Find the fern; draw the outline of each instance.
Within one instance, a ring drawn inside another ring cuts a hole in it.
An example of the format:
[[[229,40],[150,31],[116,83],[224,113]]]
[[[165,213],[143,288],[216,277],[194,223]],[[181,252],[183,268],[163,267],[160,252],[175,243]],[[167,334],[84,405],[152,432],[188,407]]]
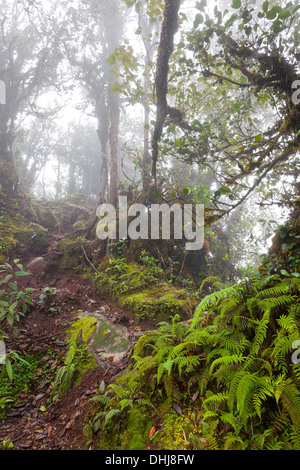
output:
[[[226,298],[226,295],[230,294],[234,294],[236,291],[236,285],[235,285],[224,289],[220,291],[215,292],[212,294],[206,297],[202,300],[198,306],[195,311],[193,320],[192,325],[192,329],[196,326],[200,319],[201,314],[209,307],[213,304],[214,305],[216,305],[218,301],[222,300],[222,299]]]
[[[189,327],[176,316],[170,323],[162,322],[157,330],[148,332],[138,341],[127,371],[118,381],[118,386],[110,386],[110,392],[115,395],[110,399],[99,401],[106,414],[114,409],[113,415],[140,404],[150,408],[156,400],[173,399],[183,408],[190,406],[191,395],[198,391],[199,397],[193,406],[200,406],[203,411],[202,422],[206,425],[204,434],[210,449],[300,449],[300,365],[292,363],[291,358],[293,341],[300,339],[300,316],[299,293],[300,283],[298,279],[282,279],[277,275],[262,277],[258,276],[213,293],[202,300],[196,309],[192,323]]]

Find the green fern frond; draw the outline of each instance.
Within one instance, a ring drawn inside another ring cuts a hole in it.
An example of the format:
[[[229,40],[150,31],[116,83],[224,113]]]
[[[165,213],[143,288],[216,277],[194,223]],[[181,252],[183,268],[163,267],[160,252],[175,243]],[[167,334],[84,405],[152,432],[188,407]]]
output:
[[[280,401],[283,407],[288,413],[294,426],[295,430],[298,430],[300,425],[300,393],[296,386],[292,383],[291,379],[287,379],[284,387],[280,396]]]
[[[247,447],[248,443],[248,441],[242,441],[244,440],[240,437],[232,433],[227,433],[225,437],[224,450],[243,450]]]
[[[218,358],[214,360],[210,367],[210,374],[212,374],[215,368],[218,366],[226,365],[226,366],[234,364],[242,364],[245,359],[243,355],[239,354],[240,355],[228,355]]]
[[[220,291],[214,292],[214,293],[210,295],[205,297],[200,303],[196,309],[194,315],[193,321],[191,327],[192,328],[194,328],[198,323],[200,319],[201,314],[209,307],[212,305],[216,305],[218,301],[222,300],[222,299],[226,298],[227,295],[236,293],[236,285],[234,285]]]
[[[227,400],[228,396],[228,394],[226,393],[218,393],[210,396],[205,399],[202,404],[203,407],[206,408],[212,405],[213,405],[214,409],[221,403]]]
[[[210,436],[207,437],[208,446],[208,450],[219,450],[219,446],[216,438],[215,437],[210,435]]]
[[[104,426],[106,426],[109,420],[110,420],[115,416],[120,414],[121,410],[119,409],[111,409],[105,416]]]
[[[172,397],[173,389],[173,379],[171,375],[165,374],[163,378],[164,387],[166,392],[167,397],[170,398]]]
[[[250,354],[257,354],[266,337],[270,319],[270,311],[268,310],[266,311],[265,311],[262,318],[257,327],[255,331],[255,336],[253,341],[253,345],[251,349]]]

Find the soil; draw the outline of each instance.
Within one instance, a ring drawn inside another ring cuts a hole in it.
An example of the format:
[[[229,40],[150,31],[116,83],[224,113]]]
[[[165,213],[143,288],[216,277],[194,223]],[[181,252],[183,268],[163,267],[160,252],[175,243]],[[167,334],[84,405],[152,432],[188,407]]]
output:
[[[96,295],[94,288],[86,279],[69,269],[59,269],[57,247],[61,234],[51,234],[49,239],[51,243],[46,253],[39,253],[40,260],[30,265],[32,275],[20,278],[19,287],[34,287],[33,308],[18,324],[19,334],[17,340],[10,334],[10,340],[6,342],[6,349],[41,355],[41,364],[47,361],[54,375],[64,363],[66,351],[66,331],[74,320],[74,314],[86,311],[92,312],[104,306],[105,315],[113,322],[126,321],[132,343],[136,342],[140,330],[148,329],[148,325],[137,325],[110,301]],[[90,399],[96,394],[100,383],[104,380],[106,385],[113,381],[115,376],[127,367],[128,357],[125,357],[121,362],[113,364],[107,363],[107,367],[100,367],[87,371],[80,383],[72,388],[63,398],[49,406],[49,400],[52,388],[51,380],[43,382],[36,380],[29,392],[20,393],[18,402],[14,403],[4,419],[0,421],[0,442],[4,440],[13,443],[13,450],[85,450],[83,429],[86,418],[89,414],[91,407]],[[56,288],[55,305],[59,308],[51,314],[39,307],[39,297],[45,286]],[[37,254],[32,257],[24,245],[20,258],[25,267],[36,258]],[[46,355],[49,350],[54,351],[56,360]],[[90,449],[98,448],[91,444]],[[34,374],[41,373],[39,368]]]

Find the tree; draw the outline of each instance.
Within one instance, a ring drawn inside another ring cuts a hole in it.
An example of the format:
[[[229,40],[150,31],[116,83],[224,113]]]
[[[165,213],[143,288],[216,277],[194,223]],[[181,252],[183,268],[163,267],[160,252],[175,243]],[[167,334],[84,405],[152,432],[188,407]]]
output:
[[[295,46],[299,32],[297,20],[299,7],[289,3],[284,6],[266,1],[259,7],[239,0],[233,1],[232,6],[220,11],[216,5],[212,16],[205,0],[197,3],[198,12],[195,17],[193,26],[177,46],[176,64],[177,72],[172,92],[176,95],[177,108],[185,110],[184,120],[188,121],[189,127],[183,120],[183,113],[170,120],[174,127],[172,131],[165,128],[163,133],[157,132],[155,137],[164,137],[160,143],[162,154],[175,155],[184,161],[197,163],[200,172],[203,167],[212,169],[217,184],[208,210],[211,214],[206,216],[212,221],[231,212],[256,192],[261,192],[260,204],[285,203],[292,204],[293,197],[299,190],[299,179],[300,111],[299,102],[295,100],[299,67],[295,53]],[[163,94],[161,110],[156,130],[163,131],[162,121],[168,111]],[[159,149],[155,145],[153,153],[153,164],[155,169]],[[279,186],[282,177],[285,181],[284,189]]]
[[[52,86],[56,78],[56,69],[61,58],[60,49],[60,40],[64,31],[64,20],[58,23],[52,11],[47,13],[42,7],[30,6],[25,1],[7,0],[0,5],[1,20],[0,47],[0,80],[5,83],[6,93],[6,103],[0,106],[0,182],[2,191],[8,199],[16,195],[19,189],[18,171],[15,160],[14,147],[16,136],[16,122],[21,113],[25,114],[40,115],[44,112],[38,107],[37,102],[38,97]]]
[[[102,163],[99,176],[101,180],[100,200],[108,198],[112,203],[116,203],[118,194],[118,135],[120,115],[119,104],[119,96],[114,87],[118,74],[118,56],[114,53],[120,42],[122,35],[122,21],[119,0],[112,2],[105,1],[99,2],[90,1],[76,9],[72,8],[70,12],[70,30],[69,39],[65,44],[67,55],[74,72],[74,77],[88,91],[88,98],[94,109],[94,113],[98,123],[98,134],[101,146],[101,159]]]

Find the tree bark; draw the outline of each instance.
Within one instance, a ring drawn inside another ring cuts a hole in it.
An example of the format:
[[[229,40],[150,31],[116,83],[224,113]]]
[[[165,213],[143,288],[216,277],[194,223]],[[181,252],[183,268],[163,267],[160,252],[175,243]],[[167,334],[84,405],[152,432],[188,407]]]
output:
[[[156,122],[152,140],[152,173],[155,180],[156,180],[156,169],[159,150],[158,146],[162,133],[165,120],[168,113],[168,105],[167,101],[168,85],[169,60],[174,48],[174,36],[178,28],[178,15],[180,7],[180,0],[165,0],[164,16],[163,20],[159,46],[156,70],[155,86],[156,94],[156,107],[157,105]]]
[[[109,203],[116,207],[118,202],[118,161],[119,139],[119,122],[120,120],[119,93],[109,91],[109,96],[110,123],[110,134],[109,138],[110,144],[110,175],[109,198]]]

